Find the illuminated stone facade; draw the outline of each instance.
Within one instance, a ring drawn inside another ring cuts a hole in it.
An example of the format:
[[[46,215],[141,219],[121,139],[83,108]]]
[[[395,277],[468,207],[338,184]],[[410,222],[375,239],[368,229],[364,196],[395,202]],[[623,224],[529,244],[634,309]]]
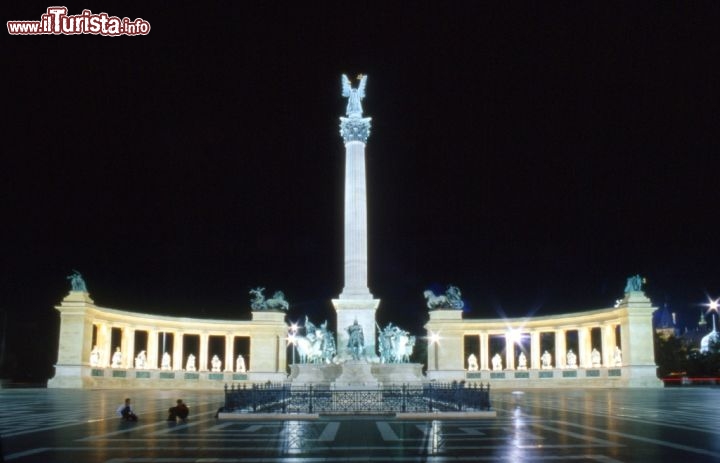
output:
[[[428,342],[428,380],[449,381],[489,381],[494,388],[568,387],[662,387],[662,382],[657,378],[653,344],[652,313],[656,309],[642,291],[627,292],[616,307],[561,315],[516,319],[463,319],[461,310],[434,310],[429,312],[430,319],[425,326],[430,336],[434,333],[437,342]],[[552,366],[543,368],[541,357],[545,349],[541,348],[541,336],[552,338]],[[576,348],[577,366],[567,365],[568,339],[570,335]],[[477,338],[478,351],[466,352],[464,342],[468,336]],[[467,371],[469,354],[476,355],[479,365],[478,371]],[[517,361],[521,350],[529,361],[527,369],[518,369]],[[496,354],[501,354],[502,368],[498,370],[492,368],[491,359]],[[600,353],[600,363],[593,364],[591,354],[594,348]],[[493,337],[502,348],[490,349]],[[621,351],[621,360],[617,359],[617,348]],[[529,343],[517,340],[529,339]]]
[[[87,292],[71,291],[56,308],[60,313],[61,320],[57,363],[55,367],[55,376],[47,382],[49,388],[129,388],[136,387],[159,388],[185,388],[214,389],[233,381],[263,382],[284,380],[286,376],[286,348],[287,326],[284,312],[272,311],[254,311],[250,321],[233,321],[161,316],[97,307]],[[172,338],[171,365],[165,369],[161,368],[162,347],[160,342],[163,333]],[[199,347],[196,352],[183,352],[184,336],[194,336]],[[235,340],[240,337],[249,339],[248,352],[235,352]],[[222,361],[221,372],[211,372],[210,359],[217,354]],[[135,368],[134,360],[141,351],[146,351],[147,362],[143,368]],[[209,337],[224,339],[224,348],[211,351]],[[196,358],[196,371],[186,371],[187,356],[192,353]],[[118,347],[122,355],[119,367],[110,367],[113,354]],[[238,356],[242,354],[247,371],[238,371]],[[144,345],[136,345],[136,332],[143,332]],[[95,347],[99,353],[97,360],[91,359],[91,353]],[[113,346],[113,330],[120,341]]]

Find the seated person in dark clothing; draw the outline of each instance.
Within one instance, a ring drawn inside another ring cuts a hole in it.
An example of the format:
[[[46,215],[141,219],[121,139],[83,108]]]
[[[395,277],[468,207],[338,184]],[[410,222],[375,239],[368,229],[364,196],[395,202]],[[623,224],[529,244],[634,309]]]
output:
[[[123,420],[128,421],[137,421],[137,417],[132,410],[130,404],[131,400],[128,398],[126,398],[124,404],[118,408],[118,412],[122,417]]]
[[[177,399],[177,405],[173,407],[169,408],[169,412],[168,421],[175,421],[179,418],[184,422],[187,418],[189,413],[189,409],[186,405],[181,399]]]

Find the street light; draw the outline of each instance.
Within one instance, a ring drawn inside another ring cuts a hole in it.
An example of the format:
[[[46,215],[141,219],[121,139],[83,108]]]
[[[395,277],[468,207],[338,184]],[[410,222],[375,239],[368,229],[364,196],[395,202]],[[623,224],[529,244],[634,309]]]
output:
[[[430,343],[434,346],[433,351],[434,349],[434,358],[435,370],[438,370],[438,362],[439,364],[438,358],[438,354],[440,337],[439,333],[435,333],[431,332],[429,339]]]
[[[298,331],[298,327],[297,323],[292,323],[290,327],[290,335],[288,339],[292,344],[293,345],[292,350],[292,362],[293,366],[295,364],[296,350],[296,335]]]
[[[712,312],[714,311],[716,315],[720,316],[719,307],[719,303],[720,299],[716,299],[714,300],[710,300],[709,305],[708,303],[709,308],[707,312]],[[715,317],[711,317],[713,321],[713,332],[717,331],[716,330],[716,326]]]
[[[512,329],[509,329],[506,335],[507,339],[514,344],[520,344],[522,338],[522,334],[520,330],[510,328]]]

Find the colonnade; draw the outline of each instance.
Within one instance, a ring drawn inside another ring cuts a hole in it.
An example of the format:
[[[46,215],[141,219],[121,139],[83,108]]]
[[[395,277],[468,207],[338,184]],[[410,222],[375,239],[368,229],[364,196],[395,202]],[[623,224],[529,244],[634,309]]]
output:
[[[250,320],[234,321],[161,316],[97,307],[86,291],[71,291],[56,308],[60,313],[61,320],[57,362],[55,366],[55,375],[48,383],[48,387],[103,387],[103,378],[146,378],[149,373],[102,373],[102,369],[123,370],[133,369],[156,370],[169,370],[168,375],[154,374],[149,377],[164,378],[169,375],[176,379],[187,379],[187,375],[176,376],[171,373],[186,370],[187,357],[191,354],[196,358],[195,372],[212,372],[210,359],[217,354],[222,362],[222,373],[230,373],[237,369],[237,354],[245,354],[248,381],[274,381],[285,379],[287,326],[284,312],[268,311],[253,311]],[[171,366],[162,368],[163,349],[161,338],[163,333],[172,338]],[[184,339],[190,336],[197,336],[198,352],[184,351]],[[211,337],[223,337],[224,349],[211,352]],[[236,338],[248,338],[248,352],[236,352]],[[135,369],[135,358],[141,351],[145,351],[145,366]],[[136,332],[147,335],[145,345],[136,345]],[[118,347],[121,357],[114,366],[112,359]],[[120,331],[113,337],[113,330]]]
[[[525,368],[538,369],[551,367],[558,368],[573,367],[567,364],[567,352],[572,349],[567,342],[568,334],[574,332],[577,336],[577,348],[574,352],[577,357],[577,368],[587,368],[600,366],[609,367],[614,367],[623,365],[621,359],[616,358],[618,352],[622,352],[616,333],[621,327],[621,323],[609,322],[604,322],[598,325],[583,326],[571,329],[565,328],[552,329],[546,328],[528,329],[524,327],[510,328],[503,331],[495,330],[483,330],[477,334],[466,334],[465,336],[477,336],[479,341],[479,352],[469,352],[478,356],[478,365],[480,370],[493,370],[491,359],[496,354],[503,356],[503,369],[512,370],[524,367],[518,363],[520,352],[529,357],[529,364]],[[490,341],[493,337],[504,338],[503,348],[499,350],[491,350]],[[541,338],[545,335],[549,335],[554,338],[552,348],[546,349],[541,349]],[[543,366],[542,356],[547,349],[553,358],[547,364]],[[600,333],[600,342],[592,344],[592,332],[596,328]],[[595,348],[600,354],[600,364],[593,363],[592,353]],[[525,348],[525,339],[529,339],[529,348]]]
[[[601,375],[599,371],[585,372],[585,378],[611,376],[621,385],[644,387],[661,385],[655,373],[652,314],[656,308],[642,291],[629,291],[615,307],[560,315],[505,319],[463,319],[462,310],[431,310],[426,328],[428,332],[428,378],[439,380],[455,380],[468,378],[468,353],[477,356],[478,377],[489,379],[544,378],[555,377],[552,373],[527,375],[516,370],[592,369],[605,368],[612,370]],[[478,351],[465,352],[466,337],[477,337]],[[552,351],[552,362],[543,366],[544,350]],[[567,357],[570,348],[576,358],[576,364],[568,366]],[[492,358],[498,353],[503,365],[493,368]],[[517,372],[509,376],[492,374],[497,370]],[[527,365],[518,365],[518,359],[522,350]],[[599,352],[600,358],[593,361],[593,350]],[[578,376],[564,373],[561,378]],[[482,371],[492,372],[484,377]],[[567,338],[573,339],[570,346]]]
[[[213,330],[209,331],[163,329],[138,327],[125,323],[116,324],[112,322],[96,321],[93,325],[96,339],[93,347],[99,354],[95,363],[91,355],[89,360],[91,366],[102,367],[152,369],[162,369],[161,359],[164,352],[169,354],[172,362],[168,369],[178,371],[186,369],[188,354],[197,355],[196,359],[198,363],[194,367],[199,371],[210,371],[210,358],[223,352],[210,352],[209,345],[210,336],[224,337],[224,355],[222,361],[222,371],[233,372],[237,364],[234,351],[236,338],[245,336],[236,336],[235,332]],[[184,336],[197,336],[199,340],[199,352],[184,352]],[[135,345],[135,337],[138,332],[144,332],[147,336],[147,343],[144,347]],[[120,345],[112,346],[112,329],[118,329],[122,332]],[[146,359],[144,366],[138,368],[136,357],[140,351],[145,351]],[[168,341],[172,340],[172,350],[164,349],[160,340],[163,334]],[[119,365],[113,365],[113,356],[118,348],[122,358]],[[247,356],[249,352],[245,352],[244,361],[247,369]]]

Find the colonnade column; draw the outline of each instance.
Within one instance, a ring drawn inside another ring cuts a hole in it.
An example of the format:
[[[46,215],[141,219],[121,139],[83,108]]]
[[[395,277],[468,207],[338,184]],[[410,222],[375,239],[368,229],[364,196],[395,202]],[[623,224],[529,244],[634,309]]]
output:
[[[172,356],[173,366],[173,370],[183,370],[183,332],[174,332],[173,335],[173,352]]]
[[[564,368],[565,364],[566,344],[565,331],[561,329],[555,330],[555,368]]]
[[[515,370],[515,348],[514,350],[515,345],[514,341],[509,337],[511,336],[506,335],[506,369],[511,370]]]
[[[158,330],[148,330],[147,357],[148,367],[151,369],[158,369]]]
[[[579,367],[584,368],[590,367],[592,364],[590,358],[590,349],[589,347],[591,343],[590,336],[590,332],[588,327],[578,327],[578,351]]]
[[[607,367],[613,366],[613,354],[614,348],[616,344],[615,335],[615,325],[610,323],[603,325],[601,333],[602,333],[602,351],[603,365]]]
[[[540,331],[531,331],[531,356],[530,369],[538,369],[541,367],[540,358]]]
[[[489,370],[489,355],[490,357],[489,348],[489,335],[486,333],[481,333],[480,336],[480,366],[479,366],[481,370]]]
[[[134,368],[135,332],[134,328],[124,327],[122,333],[121,351],[125,357],[125,361],[124,363],[126,368]]]
[[[224,372],[233,372],[233,366],[234,354],[233,350],[234,344],[234,336],[231,334],[226,334],[225,339],[225,365]]]
[[[209,337],[208,333],[204,332],[200,334],[200,339],[199,360],[198,371],[208,371],[208,347]]]
[[[100,355],[99,364],[100,367],[105,367],[109,366],[112,353],[111,338],[111,327],[105,323],[99,323],[98,326],[96,343],[101,353]]]

